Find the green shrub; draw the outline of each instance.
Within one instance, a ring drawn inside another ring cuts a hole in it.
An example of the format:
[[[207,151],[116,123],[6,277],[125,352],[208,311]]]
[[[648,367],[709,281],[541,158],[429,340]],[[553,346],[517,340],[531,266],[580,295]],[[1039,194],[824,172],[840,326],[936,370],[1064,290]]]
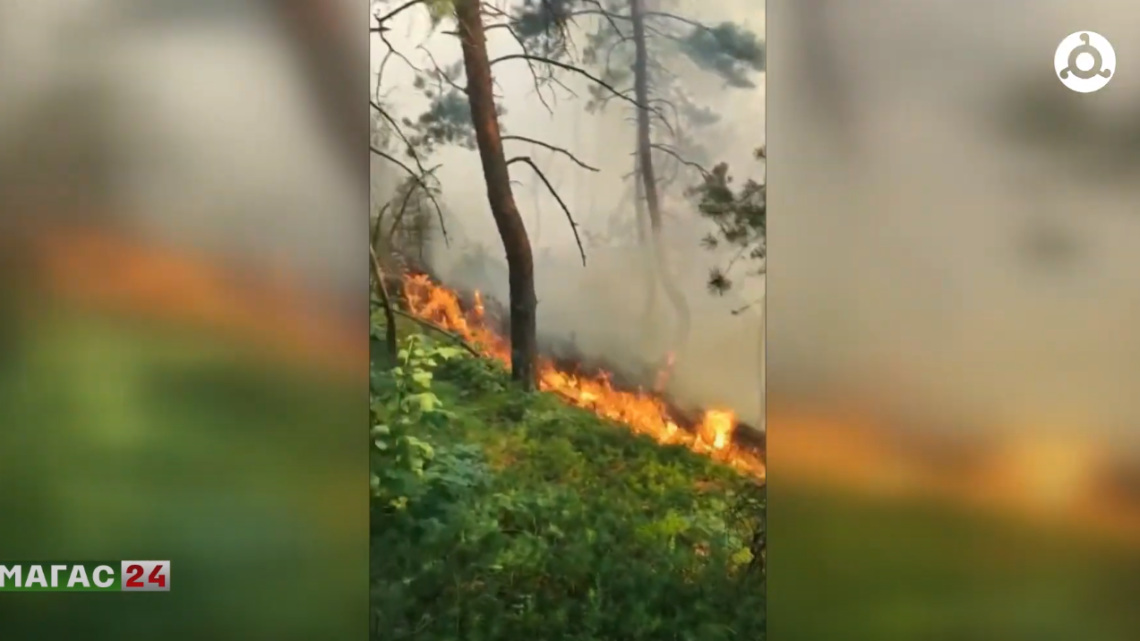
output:
[[[749,479],[679,447],[663,447],[544,394],[526,395],[512,387],[504,370],[454,348],[436,346],[421,336],[409,336],[403,343],[397,367],[373,375],[372,416],[373,429],[372,594],[374,638],[469,641],[652,639],[710,641],[764,638],[765,602],[762,573],[754,570],[750,548],[761,523],[763,491]]]

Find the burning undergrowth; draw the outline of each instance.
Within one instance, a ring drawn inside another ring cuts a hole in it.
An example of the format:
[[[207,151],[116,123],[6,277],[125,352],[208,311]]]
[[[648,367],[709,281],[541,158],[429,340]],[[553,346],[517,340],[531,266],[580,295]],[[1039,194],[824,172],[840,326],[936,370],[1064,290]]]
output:
[[[552,347],[539,359],[539,389],[558,395],[572,404],[624,425],[636,433],[647,435],[664,444],[679,444],[761,479],[765,476],[763,437],[760,431],[739,424],[733,411],[722,408],[687,410],[672,402],[662,392],[645,390],[638,380],[647,377],[622,372],[621,368],[578,354],[570,341]],[[477,290],[464,296],[435,282],[426,274],[409,274],[401,283],[402,301],[409,313],[457,335],[487,357],[509,364],[510,350],[505,315],[494,301],[485,300]],[[655,389],[662,390],[669,374],[668,366],[651,377]]]

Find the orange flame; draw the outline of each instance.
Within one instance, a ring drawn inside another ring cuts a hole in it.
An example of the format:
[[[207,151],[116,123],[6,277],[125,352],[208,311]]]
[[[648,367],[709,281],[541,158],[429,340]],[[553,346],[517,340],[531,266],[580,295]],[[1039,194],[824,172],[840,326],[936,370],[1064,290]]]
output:
[[[669,352],[666,356],[666,361],[657,374],[653,388],[655,392],[663,392],[667,387],[672,374],[675,363],[675,353]]]
[[[572,404],[589,410],[602,417],[624,424],[637,433],[647,435],[664,444],[681,444],[696,452],[709,456],[748,474],[764,478],[765,466],[756,455],[733,445],[732,435],[737,426],[735,413],[725,410],[707,410],[695,431],[681,430],[661,398],[641,391],[633,392],[615,389],[608,374],[588,376],[561,371],[548,359],[540,359],[538,366],[539,389],[557,394]],[[404,280],[405,297],[412,313],[456,334],[472,344],[486,356],[508,364],[510,360],[510,347],[507,341],[484,323],[485,310],[481,295],[476,291],[474,306],[470,313],[464,311],[456,294],[448,289],[435,285],[424,275],[411,275]]]

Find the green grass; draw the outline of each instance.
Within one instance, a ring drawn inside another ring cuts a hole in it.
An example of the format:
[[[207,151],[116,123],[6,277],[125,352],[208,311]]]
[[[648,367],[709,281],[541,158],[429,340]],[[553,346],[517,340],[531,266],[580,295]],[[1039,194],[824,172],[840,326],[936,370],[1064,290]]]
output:
[[[7,638],[35,638],[54,632],[62,638],[118,638],[132,634],[165,639],[201,639],[225,631],[231,638],[359,638],[367,619],[361,596],[367,565],[364,473],[359,446],[361,399],[357,385],[272,359],[231,339],[190,328],[60,307],[0,321],[0,477],[5,491],[0,495],[0,546],[9,559],[117,559],[132,555],[173,560],[173,598],[144,604],[130,599],[30,598],[44,595],[8,595],[1,613]]]
[[[526,396],[513,389],[500,365],[461,357],[440,365],[430,387],[452,416],[415,423],[415,433],[435,447],[436,472],[427,467],[427,491],[405,513],[373,508],[373,604],[381,638],[462,639],[485,641],[576,639],[765,639],[768,631],[766,586],[740,570],[743,543],[760,510],[733,512],[754,491],[744,479],[683,449],[662,447],[543,394]],[[777,480],[767,494],[777,497],[768,534],[772,549],[769,573],[775,580],[772,634],[783,641],[957,641],[961,639],[997,639],[1003,641],[1130,641],[1140,627],[1140,615],[1131,603],[1140,591],[1140,552],[1087,537],[1078,522],[1060,531],[930,501],[890,502],[797,487]],[[392,384],[379,363],[373,384],[382,397]]]
[[[761,572],[750,566],[749,541],[762,516],[762,493],[756,483],[681,447],[664,447],[546,394],[525,394],[513,387],[501,365],[463,355],[438,361],[427,386],[443,410],[398,409],[398,379],[389,370],[390,363],[373,363],[373,421],[393,429],[374,464],[384,481],[373,507],[372,599],[375,638],[460,639],[475,641],[653,639],[709,641],[764,638],[765,600]],[[375,339],[373,354],[383,354],[382,340]]]
[[[927,501],[884,501],[803,489],[776,481],[769,490],[774,510],[770,520],[770,574],[777,580],[773,598],[773,638],[790,641],[843,638],[852,641],[956,641],[962,639],[996,639],[1002,641],[1128,641],[1136,638],[1140,617],[1132,602],[1140,589],[1140,556],[1134,546],[1111,544],[1072,523],[1067,527],[1046,528],[1012,516],[984,515],[975,510]]]

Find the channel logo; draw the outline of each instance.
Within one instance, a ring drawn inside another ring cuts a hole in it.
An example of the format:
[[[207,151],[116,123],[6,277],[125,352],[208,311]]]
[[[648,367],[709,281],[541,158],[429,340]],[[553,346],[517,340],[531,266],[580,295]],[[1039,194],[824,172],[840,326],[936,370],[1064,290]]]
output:
[[[1097,33],[1089,31],[1081,31],[1070,34],[1062,40],[1055,53],[1055,69],[1060,80],[1070,90],[1081,93],[1090,93],[1100,90],[1109,83],[1116,73],[1116,55],[1114,49],[1107,39]]]
[[[170,560],[123,560],[122,561],[54,562],[0,562],[0,591],[69,592],[85,591],[96,592],[121,591],[170,591]]]

